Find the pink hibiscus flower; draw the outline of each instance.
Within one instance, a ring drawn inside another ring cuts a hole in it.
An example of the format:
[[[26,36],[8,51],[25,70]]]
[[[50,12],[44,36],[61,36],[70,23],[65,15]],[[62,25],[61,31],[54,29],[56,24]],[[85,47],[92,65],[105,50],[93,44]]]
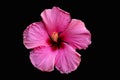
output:
[[[67,12],[63,10],[58,7],[53,7],[52,9],[48,9],[44,10],[41,14],[41,16],[43,20],[39,22],[35,22],[31,24],[24,30],[23,35],[23,42],[26,48],[29,49],[33,49],[30,53],[30,58],[31,62],[34,66],[35,67],[42,71],[49,72],[53,71],[54,69],[54,67],[62,73],[68,74],[69,73],[77,69],[77,68],[80,64],[81,60],[81,55],[75,51],[77,50],[75,49],[86,49],[91,43],[91,35],[90,33],[85,26],[85,24],[80,20],[75,19],[71,19],[70,14]]]

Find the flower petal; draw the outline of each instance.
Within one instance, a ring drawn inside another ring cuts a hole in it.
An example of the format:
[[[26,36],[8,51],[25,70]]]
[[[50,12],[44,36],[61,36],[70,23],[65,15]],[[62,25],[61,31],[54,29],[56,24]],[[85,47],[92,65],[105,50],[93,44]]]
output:
[[[33,48],[40,46],[47,46],[47,44],[46,40],[49,38],[44,26],[45,25],[41,22],[37,22],[30,24],[25,30],[23,33],[23,42],[26,48],[30,49]]]
[[[70,14],[67,12],[66,12],[58,7],[53,7],[52,9],[48,9],[44,10],[41,14],[41,16],[43,20],[46,25],[46,27],[50,35],[53,33],[51,32],[58,32],[59,33],[65,30],[66,27],[67,29],[67,26],[70,22],[71,21]]]
[[[75,70],[76,70],[80,63],[81,59],[81,55],[76,52],[75,49],[72,48],[72,47],[65,43],[63,43],[63,47],[59,50],[59,52],[56,57],[56,61],[55,65],[58,70],[62,73],[66,73],[67,74]]]
[[[86,49],[88,46],[89,45],[91,44],[91,35],[89,31],[87,29],[82,21],[76,19],[72,19],[72,20],[67,29],[60,35],[64,41],[69,43],[73,48],[78,49]]]
[[[31,62],[34,66],[35,67],[42,71],[44,71],[49,72],[54,70],[55,58],[57,53],[57,49],[56,51],[52,51],[51,47],[44,47],[40,48],[36,48],[32,51],[30,53],[30,58]]]

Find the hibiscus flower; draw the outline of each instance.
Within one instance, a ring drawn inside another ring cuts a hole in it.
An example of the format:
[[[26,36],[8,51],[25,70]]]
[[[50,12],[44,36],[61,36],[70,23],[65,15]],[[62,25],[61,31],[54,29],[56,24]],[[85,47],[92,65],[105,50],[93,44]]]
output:
[[[86,49],[91,43],[91,33],[87,29],[85,26],[84,22],[80,21],[82,20],[75,19],[71,19],[70,14],[67,12],[63,10],[58,7],[54,7],[51,9],[46,9],[41,13],[42,21],[38,22],[35,22],[31,24],[24,30],[23,35],[23,43],[27,49],[32,49],[32,51],[30,51],[30,60],[33,65],[38,69],[42,71],[49,72],[53,71],[54,69],[54,67],[62,73],[67,74],[77,69],[77,68],[80,64],[81,60],[81,55],[75,50],[77,49],[81,50],[82,49]]]

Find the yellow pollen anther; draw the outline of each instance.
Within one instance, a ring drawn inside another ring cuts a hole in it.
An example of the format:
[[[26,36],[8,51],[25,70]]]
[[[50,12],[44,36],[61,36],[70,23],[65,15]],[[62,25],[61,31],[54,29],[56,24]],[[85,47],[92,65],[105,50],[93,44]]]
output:
[[[52,40],[56,42],[57,42],[58,38],[58,33],[57,32],[53,32],[52,35]]]

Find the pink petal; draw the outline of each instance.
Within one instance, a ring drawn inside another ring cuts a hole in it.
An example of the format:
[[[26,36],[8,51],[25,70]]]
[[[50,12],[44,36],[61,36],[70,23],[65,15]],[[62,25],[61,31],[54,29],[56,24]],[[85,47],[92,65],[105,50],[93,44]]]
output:
[[[70,14],[67,12],[66,12],[58,7],[53,7],[52,9],[48,9],[44,10],[41,14],[41,16],[43,20],[46,25],[46,27],[50,35],[53,33],[51,32],[58,32],[59,33],[65,30],[65,29],[70,22],[71,18],[70,19]]]
[[[68,44],[64,43],[63,46],[64,47],[60,49],[59,52],[56,57],[56,64],[55,65],[58,70],[62,73],[66,73],[67,74],[75,70],[76,70],[80,63],[81,59],[81,55],[76,52],[75,49],[74,49],[70,46]]]
[[[54,70],[55,58],[57,53],[57,49],[56,51],[52,51],[51,47],[44,47],[40,48],[36,48],[32,51],[30,53],[30,58],[31,62],[34,66],[35,67],[42,71],[44,71],[49,72]]]
[[[36,22],[31,24],[25,29],[25,31],[23,33],[23,42],[26,48],[30,49],[33,48],[40,46],[47,46],[47,42],[46,42],[48,38],[49,38],[44,26],[45,25],[41,22]]]
[[[60,35],[63,39],[64,41],[69,43],[73,48],[78,49],[86,49],[88,46],[89,45],[91,44],[91,35],[89,31],[87,29],[82,21],[76,19],[72,19],[72,20],[67,29]]]

